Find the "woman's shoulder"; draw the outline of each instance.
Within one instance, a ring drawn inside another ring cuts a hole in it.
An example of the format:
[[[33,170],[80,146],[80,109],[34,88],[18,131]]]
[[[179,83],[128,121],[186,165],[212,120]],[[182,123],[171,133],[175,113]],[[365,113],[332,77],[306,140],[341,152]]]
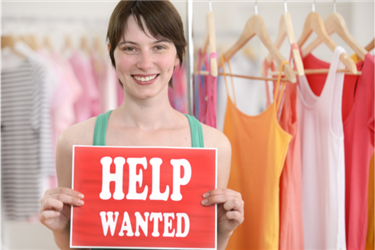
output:
[[[73,125],[67,129],[60,135],[58,143],[62,146],[67,146],[71,148],[72,145],[92,145],[93,143],[93,138],[95,126],[96,121],[97,117],[94,117],[87,120]]]
[[[217,129],[202,123],[201,123],[203,134],[205,147],[216,148],[230,152],[231,152],[231,145],[229,139],[222,132]]]

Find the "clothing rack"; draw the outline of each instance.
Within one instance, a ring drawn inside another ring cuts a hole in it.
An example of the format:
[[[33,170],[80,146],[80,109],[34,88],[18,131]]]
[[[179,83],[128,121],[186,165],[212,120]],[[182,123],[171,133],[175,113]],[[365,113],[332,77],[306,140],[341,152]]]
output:
[[[194,57],[193,36],[193,32],[192,28],[193,24],[193,0],[188,0],[186,1],[187,11],[187,44],[188,42],[187,51],[187,58],[186,56],[187,61],[186,65],[187,65],[186,69],[187,73],[187,79],[188,99],[188,113],[193,116],[193,84],[194,62]]]
[[[2,17],[2,22],[5,23],[9,21],[10,22],[18,22],[16,21],[25,22],[40,22],[44,24],[45,26],[45,22],[50,23],[62,22],[63,23],[84,23],[88,24],[99,23],[103,23],[107,24],[109,20],[107,19],[97,19],[99,18],[92,19],[86,18],[88,19],[78,18],[68,18],[48,17],[38,17],[38,18],[30,16],[14,17],[16,16],[4,16],[6,17]]]

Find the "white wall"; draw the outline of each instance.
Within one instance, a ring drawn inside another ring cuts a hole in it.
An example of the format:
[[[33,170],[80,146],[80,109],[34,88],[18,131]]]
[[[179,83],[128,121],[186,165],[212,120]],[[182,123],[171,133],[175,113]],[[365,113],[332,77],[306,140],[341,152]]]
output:
[[[56,48],[60,48],[66,34],[74,35],[76,44],[82,35],[91,36],[98,35],[102,37],[104,42],[109,17],[117,1],[98,2],[90,1],[71,2],[67,1],[53,2],[55,1],[35,2],[30,0],[21,2],[11,1],[2,1],[1,19],[2,35],[13,34],[17,35],[31,33],[37,34],[41,37],[48,34],[52,37]],[[254,1],[212,1],[215,15],[216,37],[218,50],[222,50],[234,44],[241,33],[245,23],[249,17],[254,14]],[[2,222],[3,240],[3,249],[57,249],[53,241],[51,233],[37,222]],[[360,1],[351,1],[337,1],[337,10],[345,19],[350,32],[361,45],[366,46],[374,37],[374,0]],[[258,3],[258,11],[264,20],[271,37],[274,41],[277,32],[280,18],[284,10],[284,5],[282,0],[272,2],[264,0]],[[288,2],[288,9],[292,18],[296,40],[301,34],[305,18],[312,9],[311,1]],[[205,30],[205,21],[208,10],[208,1],[194,1],[194,41],[196,48],[202,44]],[[316,10],[324,20],[333,10],[332,1],[317,1]],[[316,56],[324,60],[330,60],[332,53],[322,44],[313,52]],[[172,1],[180,13],[185,23],[186,16],[186,1]],[[258,38],[253,38],[250,44],[258,51],[260,57],[266,53],[265,49],[260,43]],[[348,54],[354,52],[336,35],[332,35],[334,41],[345,48]],[[282,53],[287,59],[289,50],[286,42],[281,48]]]

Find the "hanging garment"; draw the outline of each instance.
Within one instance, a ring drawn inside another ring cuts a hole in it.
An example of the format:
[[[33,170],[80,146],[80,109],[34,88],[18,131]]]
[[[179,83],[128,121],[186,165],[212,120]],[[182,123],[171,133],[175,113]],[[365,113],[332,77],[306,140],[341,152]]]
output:
[[[354,95],[356,83],[358,80],[359,76],[355,75],[344,75],[344,83],[342,99],[342,118],[344,122],[350,112],[354,102]],[[313,93],[317,96],[321,96],[320,95],[323,89],[326,80],[327,74],[311,74],[306,76],[307,80]],[[330,63],[325,62],[317,58],[313,54],[309,53],[306,57],[303,58],[303,64],[305,69],[329,69]],[[361,63],[357,63],[357,69],[361,71],[361,66],[363,62]]]
[[[259,80],[253,80],[241,78],[236,78],[236,83],[235,96],[237,97],[236,106],[243,113],[250,115],[256,115],[262,112],[266,109],[266,105],[265,84],[259,84]],[[231,59],[232,73],[239,75],[244,75],[261,76],[261,65],[260,61],[251,59],[243,53],[236,53]],[[222,76],[218,76],[217,81],[217,128],[221,131],[223,131],[226,108],[227,108],[227,94],[224,79]]]
[[[39,213],[40,205],[40,200],[47,186],[48,176],[54,174],[54,164],[52,151],[50,122],[49,117],[51,92],[53,85],[53,80],[50,69],[42,60],[36,58],[35,51],[31,56],[23,48],[21,54],[25,55],[26,59],[21,59],[9,49],[5,47],[2,51],[1,94],[1,181],[3,217],[7,220],[27,220]],[[19,52],[22,44],[18,43],[14,47]]]
[[[358,54],[353,54],[352,53],[351,58],[354,62],[354,63],[358,63],[359,62],[363,60],[361,58],[356,55]]]
[[[352,75],[345,75],[344,80],[344,86],[342,98],[342,111],[344,131],[345,157],[345,211],[347,248],[352,250],[365,249],[367,229],[367,201],[369,166],[370,159],[374,150],[374,58],[371,54],[367,54],[364,61],[357,62],[357,69],[362,72],[362,76]],[[324,86],[323,75],[309,75],[308,79],[311,88],[316,93],[320,93]],[[310,54],[303,61],[306,68],[328,68],[329,64],[325,62],[321,61]]]
[[[76,102],[74,106],[76,117],[76,122],[82,122],[92,117],[96,116],[100,114],[100,96],[98,86],[95,82],[93,71],[90,59],[80,51],[76,51],[69,60],[70,63],[75,75],[81,86],[83,91],[83,94],[80,99]]]
[[[59,82],[54,93],[52,98],[51,109],[51,116],[53,135],[53,142],[54,152],[56,152],[56,148],[58,139],[63,132],[71,126],[77,122],[76,116],[74,108],[75,104],[81,97],[84,94],[81,86],[77,79],[71,66],[68,61],[61,56],[57,54],[51,54],[49,58],[54,68],[55,72],[59,79]]]
[[[182,113],[188,113],[187,93],[187,89],[186,68],[184,63],[181,67],[179,66],[175,68],[173,74],[172,78],[173,80],[173,87],[169,87],[168,90],[168,96],[172,107]]]
[[[208,72],[208,75],[202,76],[198,76],[197,79],[199,88],[199,92],[198,94],[199,98],[198,117],[200,121],[212,127],[217,128],[217,110],[216,105],[217,101],[217,77],[211,76],[211,67],[210,63],[211,59],[217,60],[217,52],[212,52],[209,56],[201,54],[203,53],[199,49],[198,54],[198,70],[205,70]],[[202,62],[202,55],[204,63],[204,68],[202,69],[201,60]]]
[[[374,57],[368,53],[365,57],[362,67],[362,74],[359,78],[355,86],[355,91],[351,93],[354,98],[354,103],[348,116],[344,121],[345,150],[346,186],[346,197],[345,195],[346,207],[347,248],[351,250],[364,249],[366,245],[366,241],[368,220],[368,191],[369,169],[369,163],[374,150]]]
[[[112,66],[110,62],[109,58],[104,58],[98,54],[95,53],[91,55],[91,67],[93,71],[92,74],[94,78],[95,84],[97,87],[99,92],[100,108],[100,113],[104,113],[110,110],[112,110],[118,107],[117,92],[117,82],[114,78],[112,74]]]
[[[301,158],[301,145],[299,127],[297,115],[297,85],[286,81],[283,101],[281,107],[279,120],[281,128],[292,136],[288,149],[285,161],[280,178],[280,225],[279,248],[281,250],[289,250],[294,249],[303,250],[304,248],[302,209],[302,171],[301,167],[302,163]],[[269,65],[265,59],[263,66],[266,76]],[[299,48],[297,44],[291,44],[291,50]],[[271,98],[267,94],[267,103],[269,103]],[[271,68],[274,70],[274,66],[272,62]],[[276,90],[276,83],[274,83],[274,90]],[[268,85],[266,81],[266,86],[268,89]],[[291,64],[291,56],[289,60]]]
[[[372,250],[375,248],[374,239],[374,194],[375,196],[374,191],[375,187],[374,182],[374,173],[375,175],[374,166],[375,162],[374,161],[374,152],[373,154],[370,162],[369,169],[369,175],[368,196],[368,222],[367,231],[366,246],[366,250]]]
[[[308,82],[306,76],[299,76],[298,96],[299,120],[301,136],[302,154],[303,220],[304,242],[305,249],[346,249],[345,236],[345,169],[343,127],[341,115],[341,102],[343,86],[344,73],[337,73],[338,68],[343,70],[344,66],[339,60],[340,54],[344,52],[344,48],[336,47],[333,56],[332,62],[322,91],[320,96],[316,96],[311,90]]]
[[[224,126],[224,132],[230,141],[232,146],[232,154],[231,171],[228,186],[228,188],[240,192],[245,203],[245,212],[246,219],[239,227],[235,229],[228,243],[227,249],[278,249],[279,245],[279,180],[290,140],[291,136],[282,129],[279,124],[276,117],[276,112],[280,104],[285,85],[284,83],[280,92],[279,87],[283,63],[280,70],[280,74],[272,104],[261,114],[254,116],[249,116],[241,112],[236,106],[229,96],[228,87],[226,82],[228,96],[227,105],[227,109]],[[226,80],[224,71],[224,80]]]
[[[200,93],[199,88],[199,78],[203,76],[198,75],[194,75],[193,82],[193,90],[194,94],[193,97],[194,98],[193,103],[193,110],[194,115],[198,120],[199,118],[199,111],[200,107],[199,94]]]
[[[195,116],[201,123],[206,123],[205,118],[207,101],[205,97],[206,95],[205,76],[201,75],[198,75],[197,80],[196,91],[197,97],[196,103],[196,107],[197,113],[196,111]],[[203,67],[202,66],[202,57],[202,53],[200,48],[198,51],[198,69],[201,70],[207,70],[205,63]]]
[[[212,52],[208,57],[206,55],[204,58],[205,67],[208,72],[208,75],[204,77],[205,83],[204,81],[206,93],[205,97],[206,103],[205,124],[215,128],[218,126],[216,126],[217,118],[216,120],[217,114],[217,110],[216,106],[217,100],[217,77],[212,76],[211,73],[211,65],[210,63],[213,58],[217,61],[217,54],[216,52]]]

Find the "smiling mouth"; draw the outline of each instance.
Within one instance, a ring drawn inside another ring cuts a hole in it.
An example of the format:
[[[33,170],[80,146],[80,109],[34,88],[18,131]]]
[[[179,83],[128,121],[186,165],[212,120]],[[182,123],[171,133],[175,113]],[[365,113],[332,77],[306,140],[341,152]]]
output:
[[[136,80],[142,82],[147,82],[155,79],[159,74],[155,74],[157,75],[146,76],[148,77],[142,77],[133,75],[132,77]]]

